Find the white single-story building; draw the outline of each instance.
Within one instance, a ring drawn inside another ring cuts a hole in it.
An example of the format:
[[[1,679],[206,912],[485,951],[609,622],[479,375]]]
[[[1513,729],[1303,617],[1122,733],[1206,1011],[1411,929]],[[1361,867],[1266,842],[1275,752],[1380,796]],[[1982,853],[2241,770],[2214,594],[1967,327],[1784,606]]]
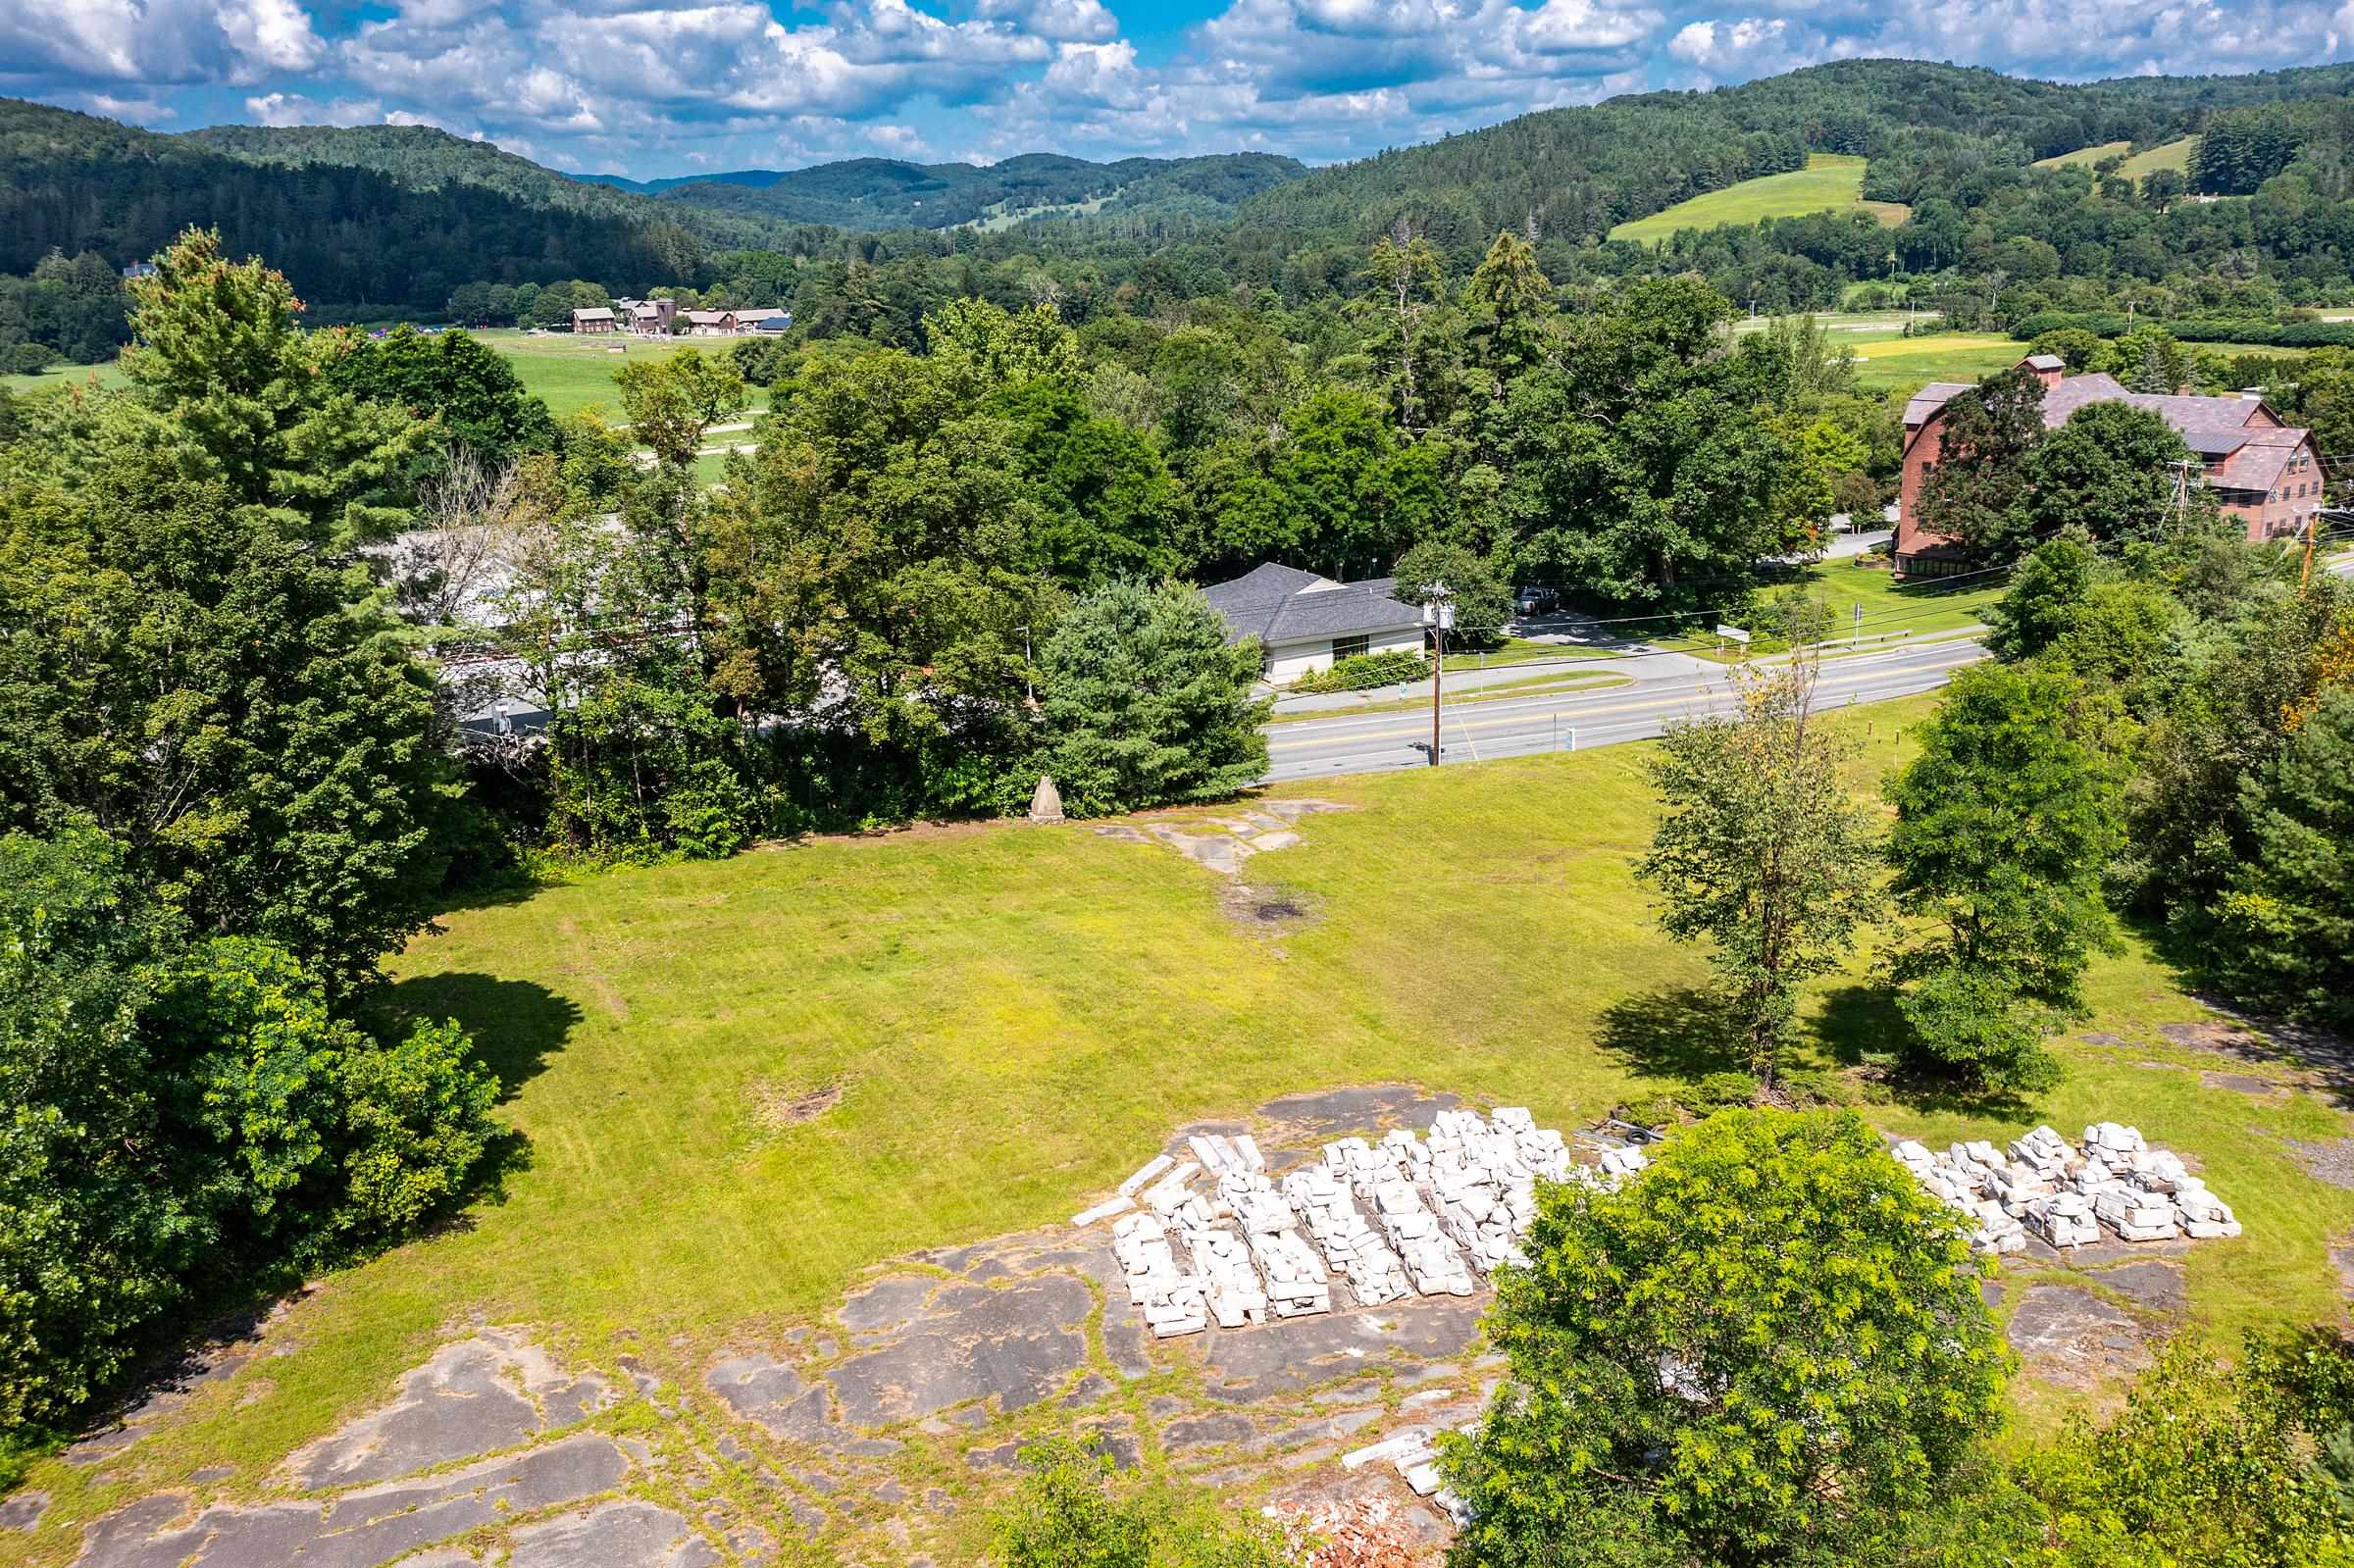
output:
[[[1254,635],[1262,642],[1262,677],[1274,684],[1287,684],[1309,673],[1329,669],[1336,659],[1394,650],[1422,651],[1426,642],[1419,609],[1391,598],[1394,582],[1390,578],[1344,583],[1303,570],[1268,563],[1236,580],[1203,588],[1203,594],[1228,623],[1230,643]]]

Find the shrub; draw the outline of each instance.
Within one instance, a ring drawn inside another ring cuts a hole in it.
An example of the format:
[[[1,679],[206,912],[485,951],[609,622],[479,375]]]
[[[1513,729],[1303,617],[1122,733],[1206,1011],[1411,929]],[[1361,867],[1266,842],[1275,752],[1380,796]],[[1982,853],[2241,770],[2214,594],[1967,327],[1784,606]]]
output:
[[[1426,680],[1431,672],[1430,661],[1417,651],[1399,649],[1340,659],[1329,670],[1309,673],[1296,681],[1290,688],[1296,692],[1327,692],[1358,690]]]
[[[1695,1086],[1677,1097],[1695,1115],[1705,1117],[1718,1110],[1749,1107],[1757,1102],[1759,1087],[1756,1077],[1748,1072],[1728,1071],[1708,1074]]]

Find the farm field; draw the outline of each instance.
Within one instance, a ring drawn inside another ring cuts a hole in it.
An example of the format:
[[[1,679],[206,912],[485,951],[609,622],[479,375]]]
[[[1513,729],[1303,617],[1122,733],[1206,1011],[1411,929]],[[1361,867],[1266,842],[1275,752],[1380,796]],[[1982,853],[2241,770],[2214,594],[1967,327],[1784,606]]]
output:
[[[124,379],[118,362],[112,360],[93,365],[60,365],[42,373],[31,375],[0,375],[0,385],[17,394],[48,392],[72,384],[122,385]]]
[[[2135,179],[2162,169],[2186,172],[2196,137],[2185,137],[2147,149],[2142,153],[2125,158],[2118,173]],[[2046,168],[2093,165],[2109,157],[2127,154],[2130,142],[2122,140],[2097,145],[2036,161],[2033,167]]]
[[[558,418],[591,407],[612,423],[623,418],[611,379],[619,365],[651,357],[664,358],[690,346],[711,354],[727,354],[734,340],[678,338],[649,340],[635,337],[551,334],[539,338],[517,329],[475,329],[473,334],[511,359],[527,389],[541,398]],[[759,406],[760,393],[754,388],[754,407]]]
[[[325,1279],[282,1310],[251,1363],[198,1386],[130,1449],[99,1466],[38,1460],[27,1484],[51,1498],[38,1529],[9,1543],[18,1560],[57,1568],[80,1550],[80,1522],[202,1472],[208,1496],[261,1497],[291,1452],[388,1398],[394,1380],[471,1323],[515,1326],[566,1365],[599,1368],[615,1389],[660,1387],[665,1416],[633,1397],[594,1422],[661,1449],[680,1499],[725,1498],[790,1532],[786,1491],[725,1466],[702,1492],[693,1465],[730,1432],[786,1454],[708,1393],[703,1370],[722,1355],[795,1343],[837,1356],[827,1312],[875,1264],[1033,1227],[1061,1226],[1188,1122],[1244,1116],[1273,1096],[1394,1081],[1533,1108],[1541,1124],[1575,1129],[1629,1097],[1732,1065],[1696,993],[1702,957],[1660,936],[1629,870],[1655,813],[1639,745],[1594,752],[1319,782],[1320,797],[1349,809],[1304,818],[1298,845],[1252,859],[1248,888],[1143,836],[992,824],[767,847],[725,861],[605,874],[450,912],[392,964],[387,1012],[461,1019],[501,1077],[519,1150],[497,1190],[441,1233]],[[2092,972],[2093,1018],[2060,1043],[2068,1079],[2032,1104],[1866,1106],[1875,1126],[1935,1143],[2119,1118],[2192,1158],[2248,1226],[2242,1239],[2199,1243],[2182,1258],[2189,1322],[2209,1334],[2337,1311],[2330,1240],[2354,1223],[2354,1194],[2309,1178],[2284,1140],[2344,1138],[2343,1116],[2305,1090],[2250,1093],[2201,1076],[2252,1068],[2202,1046],[2205,1011],[2138,939]],[[906,1445],[870,1460],[831,1542],[874,1561],[892,1514],[869,1499],[886,1471],[904,1496],[940,1488],[956,1512],[921,1543],[945,1561],[975,1561],[998,1442],[1071,1419],[1049,1399],[1025,1416],[975,1406],[970,1419],[896,1428]],[[1885,1005],[1864,986],[1878,944],[1869,938],[1807,1002],[1801,1063],[1840,1069],[1885,1041]],[[1931,703],[1916,699],[1842,718],[1864,744],[1852,781],[1871,797]],[[1100,1399],[1144,1433],[1150,1397],[1203,1398],[1199,1344]],[[2024,1380],[2014,1386],[2026,1428],[2041,1428],[2080,1396]],[[1184,1461],[1148,1436],[1147,1468],[1175,1474]],[[899,1267],[947,1279],[956,1253]],[[2007,1303],[2050,1273],[2022,1264]]]
[[[1884,334],[1863,333],[1844,335],[1836,341],[1853,349],[1858,361],[1858,380],[1866,390],[1891,390],[1907,393],[1931,380],[1968,381],[2009,368],[2026,355],[2026,346],[2006,335],[1954,332],[1909,337],[1893,330]]]
[[[1864,210],[1872,212],[1884,225],[1902,224],[1909,210],[1898,204],[1863,201],[1860,195],[1866,161],[1863,157],[1813,153],[1806,169],[1754,178],[1681,202],[1662,212],[1613,227],[1609,237],[1650,243],[1666,238],[1681,228],[1707,228],[1724,225],[1752,225],[1766,218],[1794,217],[1828,211]]]

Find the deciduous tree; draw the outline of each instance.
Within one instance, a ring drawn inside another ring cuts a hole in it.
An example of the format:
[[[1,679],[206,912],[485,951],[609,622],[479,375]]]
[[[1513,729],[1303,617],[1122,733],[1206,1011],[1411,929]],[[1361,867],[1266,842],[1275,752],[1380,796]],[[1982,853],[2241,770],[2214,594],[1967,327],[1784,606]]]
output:
[[[1851,935],[1876,905],[1877,863],[1866,817],[1849,793],[1840,769],[1855,747],[1813,713],[1816,661],[1801,653],[1780,669],[1739,677],[1741,708],[1733,717],[1711,716],[1670,727],[1647,765],[1668,808],[1637,872],[1663,895],[1662,926],[1678,939],[1710,938],[1709,962],[1747,1037],[1754,1070],[1766,1090],[1772,1089],[1779,1053],[1802,982],[1841,964]]]
[[[1898,1538],[2000,1421],[2008,1359],[1956,1213],[1919,1188],[1853,1113],[1727,1110],[1671,1138],[1647,1171],[1614,1193],[1545,1185],[1525,1249],[1529,1265],[1500,1271],[1489,1339],[1510,1360],[1510,1378],[1471,1438],[1443,1440],[1442,1467],[1474,1515],[1448,1556],[1455,1568],[1612,1568],[1878,1561],[1872,1543]]]
[[[1941,929],[1894,957],[1890,973],[1913,987],[1900,1000],[1925,1064],[1989,1087],[2017,1089],[2048,1087],[2058,1072],[2040,1041],[2059,1022],[2083,1013],[2082,978],[2093,954],[2115,941],[2100,881],[2108,859],[2123,843],[2121,784],[2113,764],[2083,739],[2079,685],[2064,673],[2027,666],[1986,666],[1958,673],[1936,717],[1921,731],[1921,751],[1888,788],[1899,817],[1887,847],[1900,908]]]

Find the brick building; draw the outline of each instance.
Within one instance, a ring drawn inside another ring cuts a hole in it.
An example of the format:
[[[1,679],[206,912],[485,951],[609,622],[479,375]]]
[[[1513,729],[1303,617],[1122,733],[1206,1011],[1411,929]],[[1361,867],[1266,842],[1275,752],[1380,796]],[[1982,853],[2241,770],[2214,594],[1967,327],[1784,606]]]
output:
[[[2221,397],[2134,393],[2106,374],[2068,376],[2059,357],[2037,354],[2020,362],[2044,384],[2043,419],[2046,430],[2059,429],[2078,409],[2096,402],[2121,401],[2158,413],[2182,438],[2195,460],[2192,476],[2212,488],[2223,511],[2242,520],[2252,542],[2296,531],[2323,506],[2325,477],[2320,454],[2309,430],[2284,426],[2255,392]],[[1893,554],[1897,576],[1935,577],[1969,570],[1967,560],[1946,538],[1921,528],[1917,515],[1921,489],[1941,454],[1946,402],[1959,393],[1974,389],[1970,383],[1932,382],[1907,403],[1898,526]]]

